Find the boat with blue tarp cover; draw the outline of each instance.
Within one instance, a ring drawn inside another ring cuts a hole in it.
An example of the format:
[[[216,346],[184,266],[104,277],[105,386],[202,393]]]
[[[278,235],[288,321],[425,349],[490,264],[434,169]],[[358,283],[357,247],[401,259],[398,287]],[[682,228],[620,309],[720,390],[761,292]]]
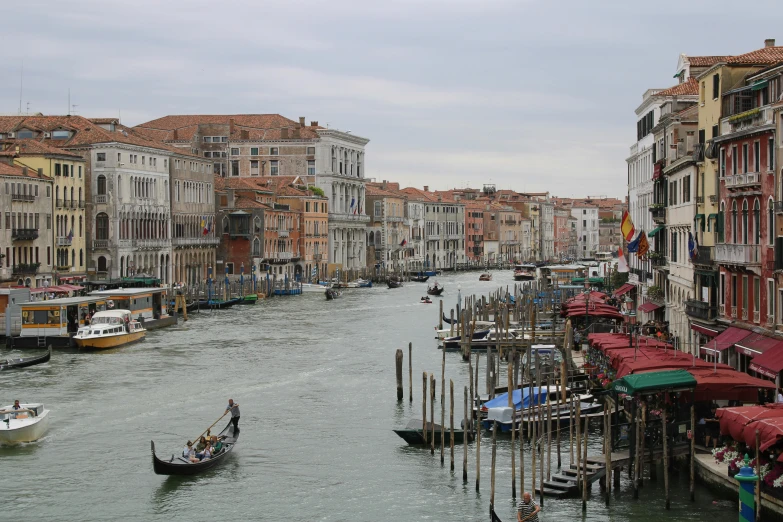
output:
[[[483,403],[477,414],[482,421],[482,427],[487,430],[492,429],[493,420],[497,421],[499,430],[503,432],[510,432],[514,423],[518,428],[528,425],[530,420],[537,420],[537,411],[540,407],[548,414],[548,404],[551,403],[552,413],[551,421],[554,426],[559,422],[561,426],[570,424],[570,413],[572,405],[572,394],[575,408],[577,400],[580,404],[582,417],[602,410],[602,404],[593,402],[593,396],[589,394],[582,394],[572,393],[570,389],[566,389],[566,399],[562,399],[562,391],[555,386],[532,387],[532,395],[530,387],[512,391],[512,398],[514,408],[508,407],[508,393],[503,393]]]

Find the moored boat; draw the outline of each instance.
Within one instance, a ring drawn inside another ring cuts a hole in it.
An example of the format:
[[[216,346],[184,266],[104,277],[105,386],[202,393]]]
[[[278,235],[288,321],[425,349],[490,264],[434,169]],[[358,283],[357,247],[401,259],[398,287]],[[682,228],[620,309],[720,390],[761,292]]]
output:
[[[45,363],[49,361],[51,357],[52,349],[51,344],[47,353],[41,356],[34,357],[0,360],[0,371],[6,370],[23,368]]]
[[[233,425],[230,421],[227,426],[219,433],[218,437],[223,443],[224,447],[221,451],[209,458],[196,462],[191,462],[183,457],[181,451],[178,456],[172,454],[170,459],[168,460],[158,458],[155,452],[155,446],[154,441],[151,441],[151,450],[153,462],[153,469],[156,474],[163,475],[194,475],[210,469],[223,462],[236,445],[239,435],[239,429],[235,434]]]
[[[492,274],[490,273],[482,273],[479,278],[479,281],[491,281],[492,279]]]
[[[429,423],[426,424],[427,430],[427,439],[423,434],[423,424],[422,420],[414,420],[409,421],[405,428],[392,430],[410,445],[424,445],[431,442],[433,424]],[[464,443],[465,431],[460,426],[460,430],[454,429],[454,445]],[[434,426],[434,437],[436,445],[440,444],[441,436],[441,425],[436,423]],[[444,433],[445,445],[450,444],[451,438],[450,428],[445,428]],[[472,433],[468,431],[468,442],[473,440]]]
[[[27,403],[25,404],[20,404],[20,409],[14,410],[12,405],[0,408],[0,444],[13,444],[18,443],[33,442],[44,436],[48,427],[48,416],[49,410],[45,409],[43,404],[37,403]]]
[[[536,265],[530,264],[516,264],[514,268],[514,281],[527,281],[536,279]]]
[[[256,303],[258,299],[258,295],[256,294],[249,294],[240,297],[238,302],[235,304],[242,305],[252,305]]]
[[[371,288],[372,286],[372,281],[370,280],[365,280],[360,278],[360,279],[355,280],[358,286],[358,288]]]
[[[89,325],[79,328],[73,339],[77,346],[82,349],[103,349],[114,348],[144,339],[146,330],[141,323],[132,319],[130,310],[108,310],[102,312],[98,312],[93,316]]]
[[[411,281],[418,282],[427,282],[430,276],[427,275],[422,273],[418,274],[410,277]]]
[[[201,308],[216,309],[222,309],[229,308],[236,304],[240,303],[240,298],[234,298],[225,300],[215,299],[211,299],[207,301],[206,306],[201,306]]]

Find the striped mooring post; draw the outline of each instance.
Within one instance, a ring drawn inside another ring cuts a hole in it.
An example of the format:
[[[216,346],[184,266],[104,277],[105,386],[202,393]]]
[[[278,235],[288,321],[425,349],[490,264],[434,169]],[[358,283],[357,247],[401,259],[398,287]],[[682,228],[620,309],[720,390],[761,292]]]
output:
[[[759,477],[755,474],[753,468],[749,466],[749,458],[746,453],[744,460],[744,465],[735,476],[739,483],[739,522],[755,522],[756,517],[755,500],[755,488]]]

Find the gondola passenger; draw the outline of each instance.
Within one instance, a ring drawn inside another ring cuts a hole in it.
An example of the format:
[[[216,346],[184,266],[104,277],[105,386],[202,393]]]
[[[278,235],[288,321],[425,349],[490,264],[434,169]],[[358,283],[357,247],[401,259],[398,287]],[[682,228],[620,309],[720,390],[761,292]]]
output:
[[[195,448],[197,453],[203,451],[204,449],[208,444],[207,439],[203,436],[201,436]]]
[[[217,438],[217,436],[213,436],[211,440],[211,444],[213,448],[213,454],[215,455],[219,453],[223,448],[224,445],[222,441]]]
[[[193,460],[191,459],[195,457],[195,450],[193,447],[193,443],[190,441],[188,441],[185,448],[183,450],[183,457],[189,460]]]
[[[203,460],[208,459],[212,456],[212,452],[211,447],[208,442],[207,444],[203,451],[198,453],[196,453],[196,457],[199,461]]]

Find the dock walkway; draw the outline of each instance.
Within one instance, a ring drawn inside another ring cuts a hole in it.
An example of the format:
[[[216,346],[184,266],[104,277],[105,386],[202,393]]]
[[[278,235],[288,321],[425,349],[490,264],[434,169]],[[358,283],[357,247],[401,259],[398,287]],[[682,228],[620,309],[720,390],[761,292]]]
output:
[[[562,468],[559,473],[552,475],[551,480],[545,480],[543,484],[543,494],[549,496],[558,498],[578,496],[580,490],[577,475],[579,471],[576,464],[572,464],[567,468]],[[588,456],[585,467],[587,483],[590,485],[607,475],[605,460],[605,454],[593,456]],[[612,469],[617,470],[630,465],[630,454],[628,450],[612,451]],[[678,444],[671,447],[669,453],[669,458],[689,454],[689,444]],[[645,462],[662,458],[663,454],[662,448],[656,448],[652,450],[645,450],[644,458]],[[541,493],[540,485],[536,490]]]

